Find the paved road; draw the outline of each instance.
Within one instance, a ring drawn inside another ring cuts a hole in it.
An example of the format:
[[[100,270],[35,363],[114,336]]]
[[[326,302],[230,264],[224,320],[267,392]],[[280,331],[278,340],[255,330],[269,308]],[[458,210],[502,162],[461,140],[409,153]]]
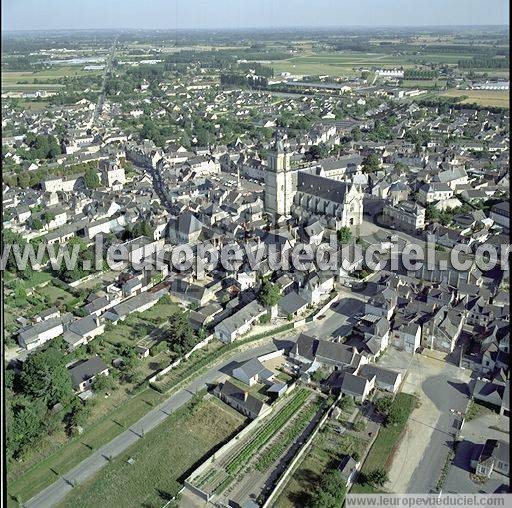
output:
[[[436,485],[454,437],[454,426],[455,416],[450,410],[465,411],[468,399],[465,382],[469,374],[455,366],[436,359],[429,358],[416,354],[410,366],[403,390],[409,393],[416,393],[420,396],[421,405],[411,416],[403,439],[396,453],[390,472],[390,491],[398,493],[427,493],[436,492]]]
[[[145,434],[161,423],[173,412],[190,400],[194,394],[214,382],[222,375],[230,371],[235,363],[243,362],[254,357],[274,351],[284,346],[289,346],[298,339],[299,332],[291,332],[285,339],[274,341],[270,339],[267,344],[236,353],[231,358],[220,363],[204,374],[198,377],[148,413],[137,422],[76,466],[52,484],[24,504],[28,508],[44,508],[55,506],[72,490],[74,486],[82,483],[91,477],[109,462],[109,460],[121,454]],[[302,330],[307,333],[319,335],[326,337],[339,334],[339,329],[351,319],[353,310],[363,305],[359,300],[351,299],[347,300],[343,299],[335,309],[329,309],[326,313],[326,317],[319,327],[318,322],[310,323]]]
[[[111,73],[112,69],[113,61],[115,54],[117,39],[116,38],[112,46],[110,55],[107,61],[103,77],[100,94],[92,117],[90,126],[93,127],[102,111],[106,93],[106,86],[107,80]]]

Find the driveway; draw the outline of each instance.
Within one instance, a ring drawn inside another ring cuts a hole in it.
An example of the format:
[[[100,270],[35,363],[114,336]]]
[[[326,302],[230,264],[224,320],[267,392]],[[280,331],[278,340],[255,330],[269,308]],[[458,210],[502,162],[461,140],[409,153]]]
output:
[[[389,473],[390,480],[387,487],[390,492],[399,493],[426,493],[433,492],[445,462],[453,436],[455,419],[451,410],[462,411],[466,409],[469,394],[465,385],[469,377],[469,373],[450,364],[416,354],[411,362],[401,389],[405,392],[418,394],[421,406],[414,410],[406,428],[405,434],[395,454]]]

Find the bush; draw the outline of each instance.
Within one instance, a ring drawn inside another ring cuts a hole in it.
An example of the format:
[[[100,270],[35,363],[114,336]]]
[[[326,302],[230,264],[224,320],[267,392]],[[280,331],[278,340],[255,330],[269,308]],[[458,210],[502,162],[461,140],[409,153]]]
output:
[[[149,349],[150,356],[155,356],[167,349],[168,345],[169,344],[165,341],[161,341],[154,345]]]

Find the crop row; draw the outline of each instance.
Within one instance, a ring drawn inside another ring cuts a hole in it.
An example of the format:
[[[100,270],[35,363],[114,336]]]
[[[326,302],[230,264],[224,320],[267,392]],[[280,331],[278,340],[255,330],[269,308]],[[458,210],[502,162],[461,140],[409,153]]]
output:
[[[268,452],[261,456],[255,466],[259,471],[263,471],[268,468],[271,464],[277,460],[293,441],[308,425],[317,411],[317,405],[315,404],[307,408],[296,420],[290,427],[286,428],[285,432],[281,434],[278,441]]]
[[[261,428],[238,454],[230,460],[226,467],[226,471],[231,475],[236,474],[250,459],[254,452],[264,446],[267,442],[293,415],[297,411],[307,398],[309,394],[308,390],[304,389],[295,394],[289,403],[275,416]]]

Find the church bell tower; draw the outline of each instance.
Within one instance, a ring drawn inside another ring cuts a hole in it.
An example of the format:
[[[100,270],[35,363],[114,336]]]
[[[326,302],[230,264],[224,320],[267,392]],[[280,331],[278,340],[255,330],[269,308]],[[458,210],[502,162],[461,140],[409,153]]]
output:
[[[268,166],[265,177],[265,211],[275,216],[284,215],[290,215],[294,195],[293,188],[292,173],[290,170],[290,155],[276,132],[276,136],[273,148],[269,153],[267,163]]]

